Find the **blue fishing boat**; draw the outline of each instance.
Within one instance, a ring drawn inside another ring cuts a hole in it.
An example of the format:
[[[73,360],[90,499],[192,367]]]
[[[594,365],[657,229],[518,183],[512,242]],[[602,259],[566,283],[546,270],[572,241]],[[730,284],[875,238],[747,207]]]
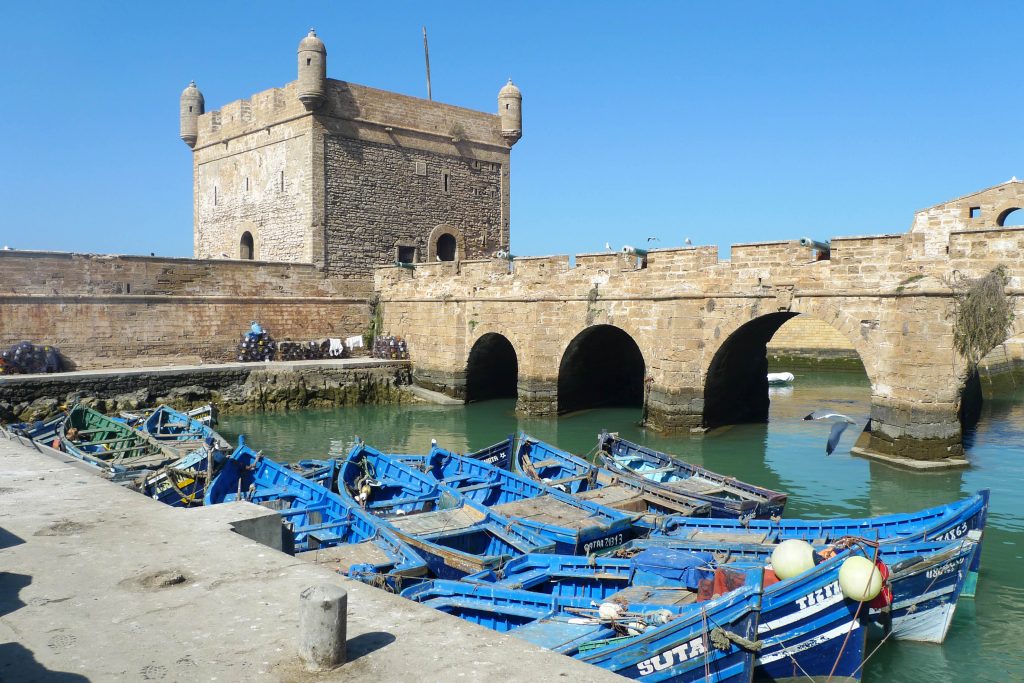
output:
[[[502,516],[515,520],[523,526],[555,542],[555,552],[567,554],[585,554],[618,546],[634,537],[637,532],[633,524],[639,515],[624,512],[581,499],[474,458],[460,456],[434,445],[429,455],[409,455],[395,456],[405,464],[427,474],[439,483],[457,490],[467,498]]]
[[[868,551],[860,547],[846,550],[787,581],[764,582],[757,638],[760,644],[754,677],[775,680],[808,677],[848,681],[859,679],[864,650],[868,606],[843,597],[837,578],[842,562],[852,554],[865,555]],[[649,608],[657,606],[659,600],[671,599],[675,605],[689,605],[699,614],[702,597],[730,590],[731,586],[717,584],[723,569],[730,568],[741,574],[759,574],[764,566],[763,561],[718,563],[711,553],[647,545],[642,540],[628,544],[638,550],[631,559],[554,556],[527,556],[511,562],[499,572],[484,572],[466,577],[464,581],[553,595],[559,600],[584,598],[597,601],[618,601],[618,596],[644,595]]]
[[[753,652],[743,646],[756,638],[760,584],[759,572],[734,576],[730,581],[745,584],[723,596],[708,600],[695,609],[687,597],[677,604],[681,591],[635,590],[599,606],[588,597],[563,597],[464,582],[436,581],[406,589],[403,596],[445,612],[637,680],[646,681],[709,681],[725,683],[749,683],[753,668]]]
[[[454,579],[503,564],[513,557],[529,552],[552,552],[554,543],[468,498],[462,493],[364,444],[355,445],[340,467],[337,482],[339,494],[353,505],[359,505],[421,554],[436,577]]]
[[[990,491],[984,488],[973,496],[956,502],[914,512],[885,515],[872,518],[853,519],[807,520],[796,519],[739,521],[724,519],[696,519],[684,517],[667,518],[662,527],[654,530],[651,535],[689,541],[749,543],[775,543],[790,538],[800,538],[813,543],[832,543],[843,537],[855,537],[875,539],[881,543],[892,543],[922,541],[952,541],[965,538],[971,530],[983,531],[986,523]],[[962,597],[974,597],[981,556],[979,538],[978,547],[971,560],[962,593]]]
[[[195,507],[203,504],[207,479],[207,470],[212,455],[214,475],[224,461],[227,454],[216,448],[212,453],[204,447],[196,449],[154,473],[135,480],[129,487],[147,496],[173,507]]]
[[[154,471],[179,458],[181,454],[146,434],[135,430],[125,424],[81,404],[75,404],[55,426],[54,439],[49,445],[102,470],[115,479],[132,479],[148,471]]]
[[[230,450],[230,446],[226,440],[209,425],[185,413],[177,411],[165,405],[161,405],[140,420],[128,423],[137,429],[168,445],[183,450],[189,451],[211,440],[220,450]]]
[[[285,465],[280,464],[254,451],[240,438],[238,447],[226,461],[206,492],[204,503],[208,505],[239,500],[243,500],[276,510],[291,529],[297,556],[305,556],[322,563],[326,561],[340,572],[368,583],[379,583],[382,578],[394,588],[400,588],[404,580],[425,575],[427,571],[426,563],[416,552],[376,519],[349,501],[319,485],[305,479]]]
[[[643,522],[653,525],[660,516],[669,515],[708,517],[712,505],[650,483],[620,476],[569,453],[520,432],[511,461],[515,471],[536,481],[574,495],[579,498],[628,512],[641,513]]]
[[[669,455],[620,438],[616,434],[603,432],[599,435],[598,446],[599,458],[604,467],[619,475],[647,481],[711,504],[711,517],[767,519],[782,516],[788,495],[738,480],[680,460]]]
[[[872,625],[892,639],[941,643],[947,634],[968,575],[968,568],[975,554],[980,551],[981,531],[973,530],[957,541],[924,541],[877,544],[878,556],[888,575],[886,583],[892,593],[887,605],[872,605],[868,613]],[[665,548],[711,556],[719,566],[735,562],[768,564],[776,544],[699,541],[685,541],[663,537],[633,540],[615,552],[615,558],[627,558],[651,548]],[[503,571],[506,580],[523,573],[520,560],[512,563]],[[869,548],[876,546],[873,542],[850,538],[838,540],[836,545],[847,545],[852,542],[866,542]],[[814,548],[820,552],[834,550],[833,544],[817,543]]]

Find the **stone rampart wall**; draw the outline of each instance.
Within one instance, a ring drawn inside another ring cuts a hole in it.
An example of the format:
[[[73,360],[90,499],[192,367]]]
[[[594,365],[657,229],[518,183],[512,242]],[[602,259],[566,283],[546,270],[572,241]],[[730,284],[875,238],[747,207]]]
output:
[[[22,341],[57,345],[73,366],[81,369],[233,361],[237,344],[252,319],[259,320],[275,339],[306,340],[362,334],[368,328],[369,281],[328,280],[311,265],[123,256],[102,256],[37,252],[0,252],[0,348]]]

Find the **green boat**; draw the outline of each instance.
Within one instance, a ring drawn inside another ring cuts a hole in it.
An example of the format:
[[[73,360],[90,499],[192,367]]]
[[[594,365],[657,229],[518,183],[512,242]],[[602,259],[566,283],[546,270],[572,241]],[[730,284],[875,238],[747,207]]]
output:
[[[114,475],[128,475],[145,470],[155,470],[179,458],[180,454],[148,435],[138,431],[121,422],[77,403],[69,411],[66,418],[58,428],[54,446],[70,455],[109,472]]]

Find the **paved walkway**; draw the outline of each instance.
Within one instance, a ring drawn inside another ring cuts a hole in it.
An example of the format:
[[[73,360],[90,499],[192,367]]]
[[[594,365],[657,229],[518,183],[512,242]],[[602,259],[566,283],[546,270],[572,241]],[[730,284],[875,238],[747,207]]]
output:
[[[193,510],[172,509],[92,475],[73,462],[45,455],[0,435],[0,680],[7,681],[289,681],[614,681],[622,678],[344,578],[324,568],[305,563],[231,531],[229,521],[235,518],[263,519],[266,510],[244,503]],[[298,596],[305,587],[321,583],[341,584],[349,593],[348,664],[325,675],[305,674],[295,656]]]

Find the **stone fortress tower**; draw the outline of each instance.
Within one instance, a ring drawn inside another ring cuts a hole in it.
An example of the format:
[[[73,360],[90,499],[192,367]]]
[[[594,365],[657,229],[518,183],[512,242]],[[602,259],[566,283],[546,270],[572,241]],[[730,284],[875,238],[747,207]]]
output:
[[[181,139],[193,149],[194,255],[198,259],[224,258],[313,263],[331,277],[370,279],[373,267],[398,261],[415,263],[487,257],[509,247],[509,150],[522,136],[522,94],[510,80],[499,92],[497,116],[327,78],[327,49],[313,30],[298,45],[298,80],[205,113],[203,96],[193,82],[181,95]]]

